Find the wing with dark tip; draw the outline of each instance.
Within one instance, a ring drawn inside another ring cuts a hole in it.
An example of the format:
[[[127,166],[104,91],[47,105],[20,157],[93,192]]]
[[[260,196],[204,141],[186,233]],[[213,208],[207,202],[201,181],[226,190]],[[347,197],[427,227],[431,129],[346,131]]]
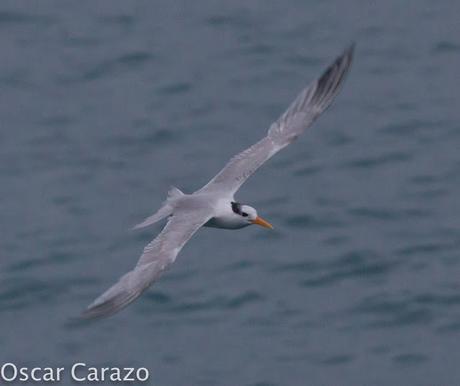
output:
[[[82,314],[82,318],[94,318],[110,316],[125,307],[137,298],[157,279],[158,279],[164,270],[175,261],[177,255],[185,244],[193,235],[196,231],[212,217],[211,209],[201,208],[196,209],[180,210],[169,218],[168,222],[159,235],[150,243],[145,247],[143,253],[134,269],[120,278],[119,281],[110,288],[93,302]]]
[[[269,128],[267,136],[252,146],[232,158],[227,164],[209,183],[198,191],[202,192],[209,192],[220,191],[234,194],[246,180],[250,176],[265,162],[275,154],[292,142],[310,126],[321,113],[329,107],[337,94],[351,65],[354,48],[353,44],[326,69],[321,77],[314,81],[300,93],[284,114]]]

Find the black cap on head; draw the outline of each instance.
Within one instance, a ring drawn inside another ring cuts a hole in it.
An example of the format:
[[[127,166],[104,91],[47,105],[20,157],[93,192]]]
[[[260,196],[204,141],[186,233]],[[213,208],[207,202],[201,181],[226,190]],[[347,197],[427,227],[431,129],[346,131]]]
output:
[[[242,215],[241,214],[241,210],[242,212],[241,205],[242,204],[235,202],[231,202],[232,210],[234,213]]]

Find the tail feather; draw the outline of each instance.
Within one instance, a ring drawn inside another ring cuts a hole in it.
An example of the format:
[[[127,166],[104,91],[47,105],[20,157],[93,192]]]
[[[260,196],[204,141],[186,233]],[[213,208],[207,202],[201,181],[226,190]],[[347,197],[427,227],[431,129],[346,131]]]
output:
[[[174,199],[184,195],[184,193],[179,189],[177,187],[171,186],[167,194],[168,196],[168,200],[170,199]]]
[[[167,217],[172,214],[172,212],[173,208],[169,205],[166,202],[157,212],[143,220],[141,223],[136,224],[133,228],[134,229],[138,229],[146,227],[151,225]]]
[[[185,194],[181,190],[175,187],[171,187],[168,193],[167,198],[160,209],[155,213],[145,219],[140,223],[134,226],[133,229],[138,229],[146,227],[151,225],[171,215],[173,211],[174,207],[174,200]]]

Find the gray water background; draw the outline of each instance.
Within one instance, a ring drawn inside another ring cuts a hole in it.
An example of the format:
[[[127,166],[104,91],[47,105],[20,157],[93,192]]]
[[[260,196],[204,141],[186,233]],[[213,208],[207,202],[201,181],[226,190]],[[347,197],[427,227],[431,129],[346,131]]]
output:
[[[145,366],[151,371],[151,384],[159,386],[402,385],[460,385],[460,126],[460,2],[450,1],[266,1],[198,2],[176,1],[1,1],[0,6],[0,362],[10,361],[29,366],[68,366],[79,360],[95,366]],[[273,158],[243,186],[236,198],[255,207],[276,226],[274,232],[255,227],[237,231],[202,229],[183,250],[172,269],[144,297],[115,317],[88,325],[68,322],[135,263],[145,244],[161,229],[161,225],[135,233],[128,229],[158,207],[172,184],[190,193],[208,181],[231,156],[262,137],[272,121],[281,114],[301,88],[318,75],[352,40],[357,42],[353,69],[332,108],[296,143]]]

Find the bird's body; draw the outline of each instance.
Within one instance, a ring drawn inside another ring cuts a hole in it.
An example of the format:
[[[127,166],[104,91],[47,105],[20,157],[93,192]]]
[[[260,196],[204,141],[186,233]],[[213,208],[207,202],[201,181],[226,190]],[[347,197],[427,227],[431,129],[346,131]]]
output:
[[[228,201],[222,201],[217,204],[218,211],[208,222],[203,225],[206,227],[225,229],[241,229],[252,224],[245,222],[241,221],[240,216],[232,212],[229,208]]]
[[[233,212],[231,203],[234,202],[233,197],[220,197],[210,193],[204,192],[198,192],[191,194],[184,194],[171,203],[176,210],[203,208],[214,214],[203,226],[224,229],[240,229],[251,224],[246,221],[242,221],[241,216]]]
[[[185,194],[176,188],[171,188],[165,201],[158,211],[134,227],[143,228],[168,217],[167,224],[156,238],[146,246],[135,268],[120,278],[120,280],[91,304],[84,313],[85,317],[99,317],[111,315],[123,308],[142,294],[176,258],[183,246],[201,226],[229,229],[239,229],[255,224],[268,228],[272,228],[271,224],[259,217],[256,210],[250,206],[236,202],[234,195],[243,183],[266,161],[301,135],[330,104],[336,95],[351,64],[353,49],[352,45],[316,80],[303,90],[283,115],[271,125],[266,136],[258,142],[232,158],[222,170],[202,188],[191,194]]]

